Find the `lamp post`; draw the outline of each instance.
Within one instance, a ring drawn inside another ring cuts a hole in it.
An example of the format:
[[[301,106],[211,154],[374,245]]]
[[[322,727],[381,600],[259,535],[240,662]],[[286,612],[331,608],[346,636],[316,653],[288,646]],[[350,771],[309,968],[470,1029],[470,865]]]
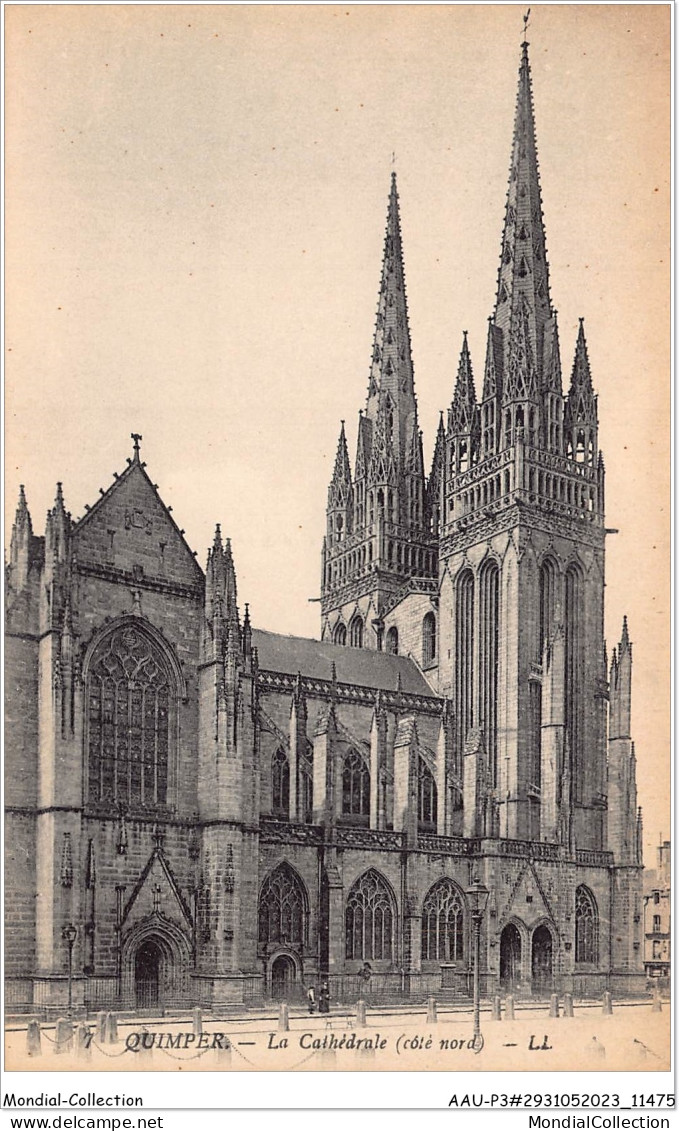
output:
[[[476,878],[466,894],[472,920],[473,946],[473,1044],[475,1053],[480,1052],[483,1046],[483,1040],[480,1030],[480,930],[489,897],[489,890]]]
[[[73,949],[77,933],[77,928],[69,923],[62,929],[62,939],[66,942],[68,949],[68,1014],[70,1017],[72,1010],[72,980],[73,958]]]

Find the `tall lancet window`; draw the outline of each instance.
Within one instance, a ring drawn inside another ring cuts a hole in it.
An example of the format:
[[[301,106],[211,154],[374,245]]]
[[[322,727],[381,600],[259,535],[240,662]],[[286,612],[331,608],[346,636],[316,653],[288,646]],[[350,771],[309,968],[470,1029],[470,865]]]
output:
[[[420,756],[418,772],[418,827],[421,832],[435,832],[437,824],[437,789],[434,777],[423,758]]]
[[[436,619],[433,612],[428,612],[423,619],[422,634],[422,644],[423,666],[427,667],[435,662],[436,658]]]
[[[87,708],[88,792],[90,802],[110,806],[120,803],[134,807],[155,808],[167,805],[173,705],[176,694],[169,666],[159,646],[140,628],[126,623],[114,629],[96,646],[88,666],[86,680]]]
[[[287,819],[289,815],[290,785],[290,769],[288,757],[283,749],[279,747],[275,752],[272,758],[272,811],[275,816]]]
[[[464,747],[469,729],[473,726],[474,673],[474,578],[471,570],[464,570],[458,578],[456,588],[455,697],[456,743],[457,772],[461,774]]]
[[[580,569],[574,565],[567,570],[565,582],[565,720],[571,758],[571,778],[574,800],[582,800],[582,780],[584,768],[584,584]]]
[[[480,724],[483,728],[485,747],[487,753],[491,784],[494,788],[497,784],[497,703],[499,640],[499,568],[496,562],[490,560],[483,566],[480,576],[480,625],[481,637],[480,660]]]
[[[545,558],[540,567],[539,582],[540,589],[539,596],[539,636],[537,658],[539,662],[542,658],[544,647],[551,639],[554,628],[556,581],[556,569],[554,561],[550,558]]]

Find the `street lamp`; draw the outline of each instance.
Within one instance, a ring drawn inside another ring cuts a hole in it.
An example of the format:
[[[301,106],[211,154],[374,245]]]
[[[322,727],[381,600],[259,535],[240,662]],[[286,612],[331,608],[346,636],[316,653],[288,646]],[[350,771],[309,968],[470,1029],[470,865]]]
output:
[[[472,920],[473,938],[473,999],[474,1015],[473,1046],[476,1053],[480,1052],[483,1046],[483,1040],[480,1030],[480,930],[490,892],[476,877],[471,887],[465,891]]]
[[[62,929],[62,939],[66,942],[68,949],[68,1014],[70,1017],[72,1010],[72,979],[73,957],[73,949],[77,933],[77,928],[69,923]]]

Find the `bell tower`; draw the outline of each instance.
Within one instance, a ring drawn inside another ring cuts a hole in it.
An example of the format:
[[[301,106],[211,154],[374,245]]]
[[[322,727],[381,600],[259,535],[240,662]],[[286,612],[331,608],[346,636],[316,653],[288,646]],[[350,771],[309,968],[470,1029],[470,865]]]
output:
[[[471,732],[482,736],[484,801],[495,835],[601,849],[606,847],[606,715],[607,677],[603,630],[604,560],[604,468],[597,444],[597,412],[582,321],[579,330],[569,394],[563,398],[557,314],[551,303],[536,143],[528,43],[523,41],[495,309],[489,321],[482,396],[477,406],[466,334],[454,398],[448,417],[440,541],[441,594],[439,689],[453,699],[456,768],[462,778],[465,746]]]

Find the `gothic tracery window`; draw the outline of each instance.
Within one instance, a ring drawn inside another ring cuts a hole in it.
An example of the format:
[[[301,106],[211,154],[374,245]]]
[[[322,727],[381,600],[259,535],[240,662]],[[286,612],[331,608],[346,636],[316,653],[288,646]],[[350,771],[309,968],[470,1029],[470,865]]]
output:
[[[88,794],[90,802],[151,808],[166,806],[168,799],[171,709],[174,687],[168,664],[158,645],[144,632],[135,626],[123,624],[105,636],[95,648],[87,673]]]
[[[594,897],[587,887],[580,885],[576,891],[575,926],[575,961],[579,963],[597,963],[599,959],[599,934],[598,913]]]
[[[263,883],[260,894],[258,919],[259,925],[259,942],[263,944],[279,943],[284,944],[301,944],[306,942],[308,901],[302,881],[290,865],[284,863],[276,867]]]
[[[398,654],[399,641],[398,636],[398,631],[397,627],[393,626],[388,630],[386,637],[386,649],[387,653],[394,655]]]
[[[272,811],[275,816],[287,818],[289,814],[290,780],[290,770],[288,757],[280,746],[275,752],[272,758]]]
[[[424,901],[422,913],[422,959],[447,962],[462,960],[464,952],[464,906],[460,891],[451,880],[445,878],[438,881],[429,891]]]
[[[394,951],[395,915],[393,898],[385,881],[375,869],[370,869],[361,876],[352,887],[346,905],[345,922],[346,960],[392,960]]]
[[[356,751],[352,749],[344,758],[342,774],[342,815],[347,818],[362,821],[370,818],[370,773],[364,758]]]

